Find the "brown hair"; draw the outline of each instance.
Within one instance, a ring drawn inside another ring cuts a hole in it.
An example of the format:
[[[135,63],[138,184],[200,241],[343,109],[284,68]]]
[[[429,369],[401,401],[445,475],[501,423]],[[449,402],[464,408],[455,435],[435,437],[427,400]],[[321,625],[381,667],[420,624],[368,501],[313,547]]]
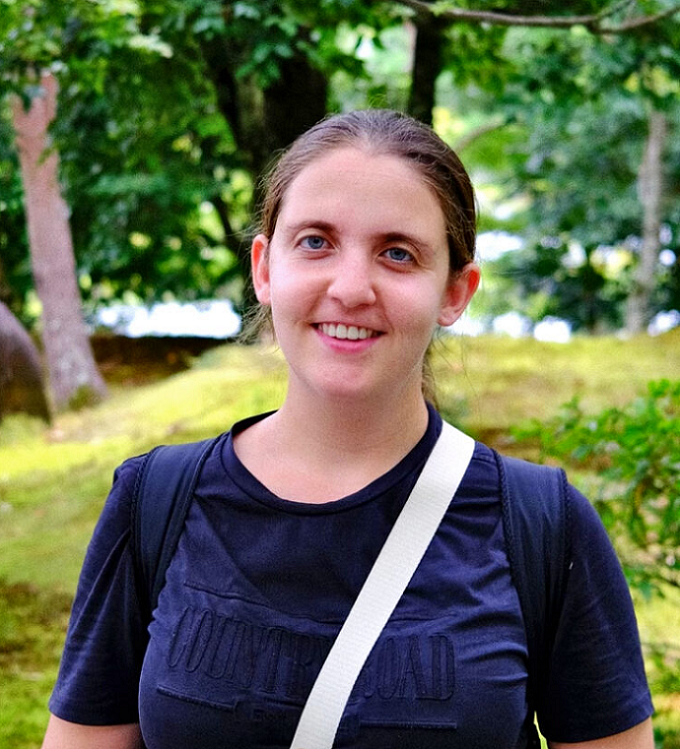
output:
[[[283,202],[290,186],[303,169],[316,159],[340,148],[352,147],[362,149],[372,155],[388,155],[403,159],[414,167],[436,195],[444,215],[448,243],[450,273],[455,274],[475,258],[476,228],[476,208],[474,190],[466,170],[453,150],[427,125],[405,114],[390,110],[370,109],[328,116],[296,139],[289,149],[283,153],[266,175],[262,185],[262,205],[260,210],[258,231],[270,239],[274,233]],[[270,309],[258,305],[248,319],[243,332],[244,340],[250,340],[266,331],[272,332]],[[423,369],[423,393],[428,400],[435,401],[434,383],[427,355]]]

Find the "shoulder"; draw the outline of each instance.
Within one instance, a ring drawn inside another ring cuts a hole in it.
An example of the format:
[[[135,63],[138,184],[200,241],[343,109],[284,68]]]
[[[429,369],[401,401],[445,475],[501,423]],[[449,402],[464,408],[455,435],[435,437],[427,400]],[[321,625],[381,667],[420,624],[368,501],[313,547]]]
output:
[[[562,508],[569,500],[568,495],[570,488],[564,471],[560,468],[551,467],[504,455],[480,442],[476,442],[474,452],[463,483],[465,491],[485,495],[493,495],[500,501],[512,501],[521,510],[550,513],[555,505]]]
[[[593,551],[605,547],[609,553],[610,542],[601,520],[592,503],[570,482],[566,473],[562,468],[540,464],[502,455],[491,450],[495,460],[501,498],[504,506],[504,520],[509,526],[509,533],[515,531],[522,536],[533,536],[537,538],[543,533],[554,542],[558,539],[562,547],[564,557],[570,561],[576,549],[587,549],[592,543]]]
[[[150,453],[144,453],[128,458],[114,469],[113,482],[112,486],[117,492],[128,495],[133,491],[140,471]]]
[[[142,454],[127,459],[117,467],[114,471],[112,484],[103,509],[99,525],[111,530],[120,525],[129,526],[129,521],[131,506],[136,484],[148,454]]]
[[[474,451],[461,485],[462,493],[473,493],[477,495],[499,497],[499,474],[497,453],[482,442],[475,442]]]
[[[146,455],[139,455],[126,460],[114,470],[112,483],[98,518],[88,545],[86,559],[81,578],[95,575],[97,569],[103,565],[115,549],[123,549],[128,543],[132,530],[132,507],[136,483]]]
[[[148,479],[157,484],[159,480],[159,472],[164,476],[163,485],[167,485],[172,471],[177,470],[189,460],[193,461],[193,456],[197,455],[197,443],[185,443],[171,446],[162,445],[155,447],[149,451],[129,458],[116,467],[113,474],[113,480],[95,531],[94,542],[100,537],[117,537],[130,531],[137,497],[143,489],[141,482]],[[157,467],[157,472],[151,475],[148,469],[152,459]]]

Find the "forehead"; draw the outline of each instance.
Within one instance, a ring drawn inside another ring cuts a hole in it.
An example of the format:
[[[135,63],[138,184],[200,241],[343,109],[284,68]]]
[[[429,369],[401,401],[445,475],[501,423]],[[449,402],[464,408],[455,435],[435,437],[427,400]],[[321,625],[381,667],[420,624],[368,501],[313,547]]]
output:
[[[445,218],[437,195],[418,170],[403,158],[393,155],[377,154],[358,148],[347,147],[336,149],[316,158],[303,168],[288,187],[283,199],[277,223],[292,221],[308,214],[311,221],[316,213],[324,214],[324,218],[336,216],[340,219],[348,219],[352,216],[371,217],[377,222],[429,225],[436,231],[445,231]]]

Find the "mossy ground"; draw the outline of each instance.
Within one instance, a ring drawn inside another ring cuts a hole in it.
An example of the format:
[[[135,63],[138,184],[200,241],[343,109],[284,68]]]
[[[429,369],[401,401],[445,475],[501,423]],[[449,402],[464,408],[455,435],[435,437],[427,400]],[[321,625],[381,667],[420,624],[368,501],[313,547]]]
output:
[[[0,746],[15,749],[39,747],[47,716],[46,703],[55,677],[70,605],[84,551],[116,467],[125,457],[146,451],[155,444],[193,440],[220,432],[247,415],[277,407],[285,391],[285,372],[281,356],[273,350],[231,345],[210,351],[197,359],[192,369],[148,385],[113,384],[111,399],[96,406],[60,416],[50,428],[25,417],[8,417],[0,429]],[[503,338],[451,339],[437,345],[433,361],[443,412],[463,428],[503,451],[533,457],[534,446],[516,443],[509,429],[525,419],[553,416],[560,406],[578,393],[586,409],[596,411],[607,406],[622,405],[645,390],[648,379],[677,378],[680,371],[680,330],[658,338],[643,337],[625,341],[614,338],[578,338],[565,345]],[[680,683],[656,668],[653,643],[666,643],[665,659],[677,657],[680,646],[680,596],[670,595],[664,599],[638,602],[638,613],[655,694],[659,748],[680,749]],[[142,376],[125,382],[145,381]]]

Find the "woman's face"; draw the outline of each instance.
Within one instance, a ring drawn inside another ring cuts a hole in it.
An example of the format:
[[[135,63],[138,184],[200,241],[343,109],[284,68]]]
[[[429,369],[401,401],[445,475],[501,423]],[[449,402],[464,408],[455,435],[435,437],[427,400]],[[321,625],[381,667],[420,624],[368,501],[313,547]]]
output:
[[[358,399],[420,396],[423,358],[436,324],[448,326],[459,317],[477,287],[479,272],[472,263],[451,279],[445,221],[437,197],[414,168],[397,156],[372,155],[357,148],[343,148],[324,154],[304,168],[287,189],[272,238],[258,235],[253,243],[253,278],[259,302],[271,306],[275,333],[291,370],[289,388],[325,397]]]

